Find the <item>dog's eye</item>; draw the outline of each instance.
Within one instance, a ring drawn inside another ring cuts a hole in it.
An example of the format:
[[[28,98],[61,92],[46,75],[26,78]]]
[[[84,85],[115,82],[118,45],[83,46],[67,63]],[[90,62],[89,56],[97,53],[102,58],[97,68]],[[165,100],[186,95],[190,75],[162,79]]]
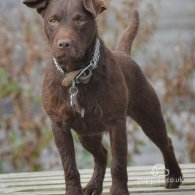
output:
[[[79,25],[83,25],[87,22],[86,18],[82,17],[80,18],[79,18],[77,22],[78,22]]]
[[[52,19],[48,22],[53,26],[57,26],[59,23],[56,19]]]

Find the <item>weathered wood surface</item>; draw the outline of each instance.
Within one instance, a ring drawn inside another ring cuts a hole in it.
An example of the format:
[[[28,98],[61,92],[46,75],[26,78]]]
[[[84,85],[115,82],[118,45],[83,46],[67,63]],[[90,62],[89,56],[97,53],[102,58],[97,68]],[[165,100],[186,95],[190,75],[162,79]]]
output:
[[[64,195],[64,179],[62,171],[53,171],[51,172],[44,172],[24,173],[0,174],[0,195]],[[155,176],[151,174],[152,166],[129,167],[128,169],[129,183],[128,181],[129,190],[131,194],[135,194],[150,195],[148,194],[157,195],[163,195],[167,194],[174,195],[195,195],[195,164],[182,164],[181,166],[184,177],[183,185],[178,189],[169,190],[164,188],[164,178],[162,169],[159,173],[162,176]],[[85,186],[89,180],[92,174],[92,169],[84,170],[80,170],[82,185]],[[111,182],[110,169],[107,169],[104,184],[104,188],[103,195],[108,195]]]

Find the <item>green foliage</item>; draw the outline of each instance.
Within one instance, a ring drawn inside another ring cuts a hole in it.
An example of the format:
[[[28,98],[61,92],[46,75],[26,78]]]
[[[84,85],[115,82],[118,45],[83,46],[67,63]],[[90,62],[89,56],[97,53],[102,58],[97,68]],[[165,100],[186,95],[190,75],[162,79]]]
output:
[[[20,88],[16,83],[11,80],[9,75],[8,71],[7,71],[3,68],[0,67],[0,98],[3,98],[8,97],[8,96],[13,98],[14,97],[19,93],[20,89]]]
[[[92,168],[93,166],[93,158],[91,154],[83,148],[83,147],[80,142],[77,134],[73,131],[72,131],[74,143],[75,149],[76,158],[77,164],[79,168]]]
[[[169,133],[173,134],[177,133],[175,131],[176,129],[175,124],[171,121],[170,120],[167,124],[167,129]]]

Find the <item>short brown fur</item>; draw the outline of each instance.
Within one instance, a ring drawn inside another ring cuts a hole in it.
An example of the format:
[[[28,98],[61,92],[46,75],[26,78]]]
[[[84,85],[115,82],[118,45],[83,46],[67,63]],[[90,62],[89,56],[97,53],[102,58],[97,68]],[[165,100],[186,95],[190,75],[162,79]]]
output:
[[[102,187],[107,161],[107,152],[102,143],[102,133],[105,131],[109,132],[112,152],[112,165],[111,169],[112,179],[111,195],[128,195],[127,178],[127,146],[126,123],[126,116],[131,116],[142,128],[145,133],[160,149],[163,155],[165,163],[165,167],[171,172],[166,178],[166,188],[177,188],[180,184],[182,177],[181,171],[175,157],[171,140],[167,135],[165,123],[161,111],[159,100],[154,90],[135,61],[130,56],[131,46],[137,32],[139,22],[138,13],[135,12],[132,22],[120,39],[115,52],[108,49],[99,37],[96,24],[95,19],[106,7],[105,0],[25,0],[23,2],[28,6],[35,9],[43,16],[45,23],[45,31],[51,46],[52,56],[56,57],[57,61],[65,71],[73,71],[87,65],[92,57],[96,39],[99,38],[101,43],[100,56],[97,69],[94,70],[91,80],[88,84],[81,84],[77,85],[79,91],[78,100],[80,107],[85,108],[85,116],[83,119],[80,114],[75,112],[70,105],[69,88],[61,85],[64,76],[55,68],[52,58],[47,67],[45,77],[43,84],[43,99],[45,108],[52,122],[52,128],[56,145],[60,154],[64,171],[66,183],[66,195],[100,195],[102,192]],[[71,133],[71,128],[76,131],[83,146],[87,150],[94,156],[94,172],[89,184],[83,189],[81,188],[80,177],[76,165],[73,141]],[[173,182],[169,181],[173,178]]]

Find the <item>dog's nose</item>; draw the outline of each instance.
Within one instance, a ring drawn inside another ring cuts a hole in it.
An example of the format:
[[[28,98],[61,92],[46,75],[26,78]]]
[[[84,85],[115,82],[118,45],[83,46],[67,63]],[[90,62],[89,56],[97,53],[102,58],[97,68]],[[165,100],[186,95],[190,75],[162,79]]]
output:
[[[62,49],[66,49],[70,48],[71,44],[71,40],[67,39],[62,39],[64,40],[58,40],[57,44],[58,46],[58,48]]]

